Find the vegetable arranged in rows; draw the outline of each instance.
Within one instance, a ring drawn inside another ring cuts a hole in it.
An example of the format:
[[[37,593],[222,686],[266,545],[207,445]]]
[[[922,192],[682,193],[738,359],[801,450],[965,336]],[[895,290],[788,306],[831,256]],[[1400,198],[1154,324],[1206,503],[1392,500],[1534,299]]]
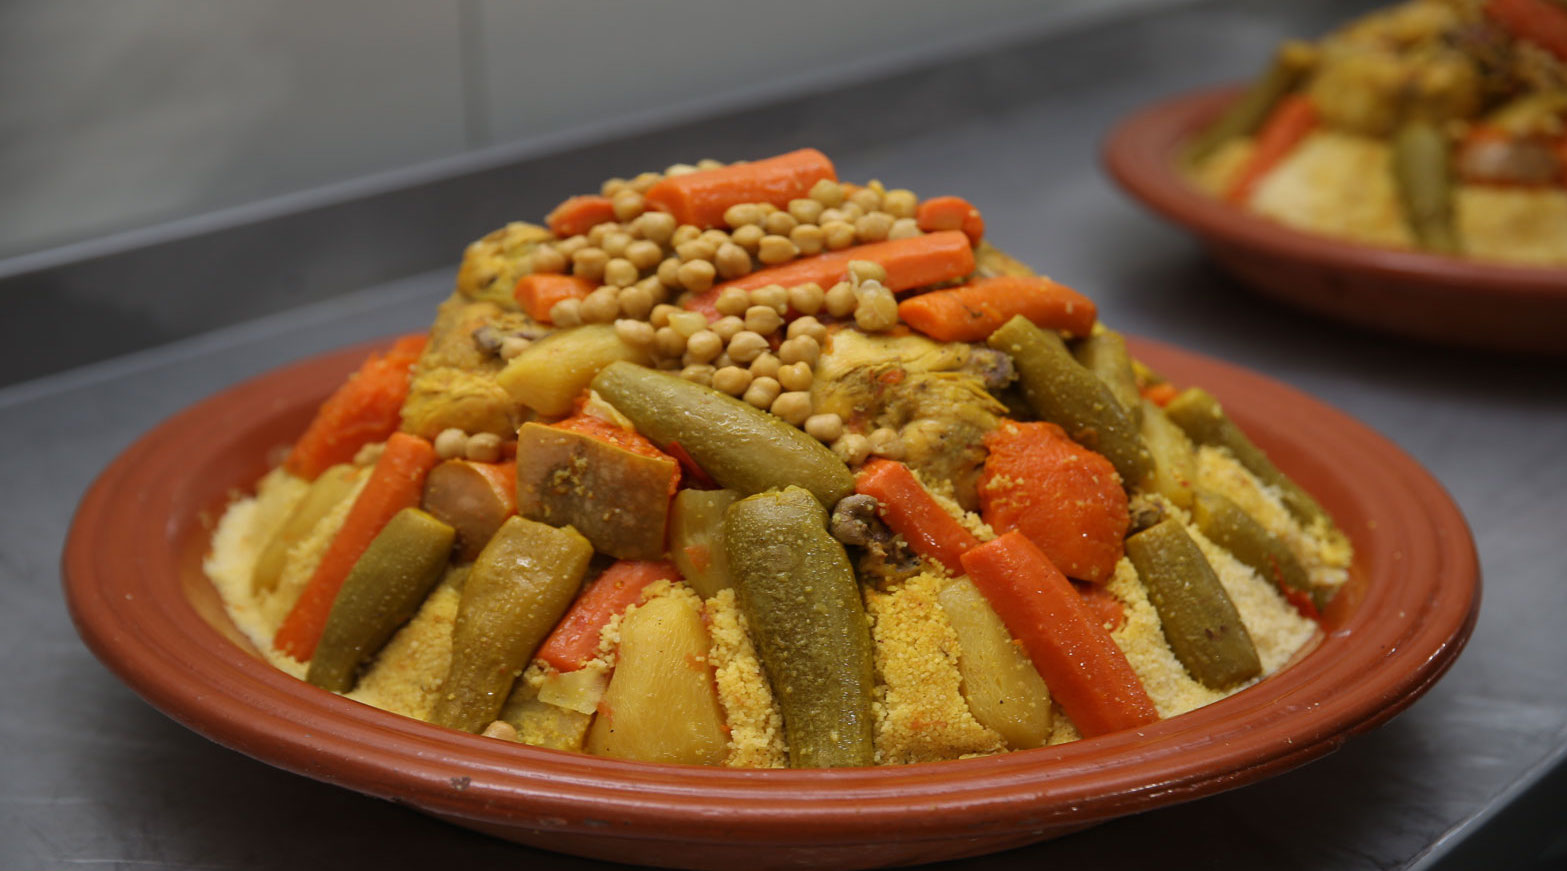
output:
[[[1032,272],[984,242],[984,217],[966,200],[841,183],[826,156],[809,149],[753,163],[672,167],[565,201],[541,227],[516,223],[474,244],[430,332],[371,359],[330,398],[246,514],[232,510],[223,523],[255,523],[263,544],[237,558],[246,576],[224,596],[277,663],[320,687],[458,730],[545,747],[657,762],[743,766],[839,767],[940,759],[1037,747],[1146,725],[1238,690],[1282,665],[1316,629],[1312,620],[1344,578],[1350,552],[1324,511],[1237,428],[1208,393],[1171,386],[1132,357],[1082,293]]]

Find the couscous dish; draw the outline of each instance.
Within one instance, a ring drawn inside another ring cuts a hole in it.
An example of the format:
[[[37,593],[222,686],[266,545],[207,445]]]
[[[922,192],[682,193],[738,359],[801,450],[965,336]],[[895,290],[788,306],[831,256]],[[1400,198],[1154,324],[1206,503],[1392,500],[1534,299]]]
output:
[[[1187,156],[1190,175],[1202,189],[1268,219],[1302,230],[1371,245],[1531,266],[1567,266],[1567,5],[1551,0],[1412,0],[1364,17],[1314,43],[1291,41],[1280,47],[1267,73],[1193,144]]]
[[[224,513],[205,564],[234,621],[277,668],[368,705],[502,741],[637,760],[753,768],[863,766],[945,760],[1039,747],[1146,725],[1220,699],[1280,670],[1318,635],[1318,612],[1347,578],[1351,547],[1319,504],[1274,466],[1201,387],[1171,384],[1133,358],[1086,295],[1035,273],[987,244],[980,212],[961,198],[841,182],[826,155],[807,149],[750,163],[681,165],[603,184],[602,192],[567,199],[540,225],[513,223],[472,244],[427,336],[406,337],[370,359],[328,399],[282,463]]]

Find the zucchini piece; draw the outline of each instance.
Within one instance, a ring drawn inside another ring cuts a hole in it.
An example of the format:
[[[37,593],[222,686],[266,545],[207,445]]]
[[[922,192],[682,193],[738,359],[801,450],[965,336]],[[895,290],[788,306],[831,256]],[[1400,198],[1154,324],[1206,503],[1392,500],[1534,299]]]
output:
[[[1123,337],[1110,329],[1102,329],[1076,342],[1072,352],[1075,359],[1103,382],[1135,424],[1140,423],[1141,409],[1141,396],[1138,389],[1131,359]]]
[[[1325,591],[1313,589],[1306,571],[1294,552],[1243,509],[1228,498],[1216,492],[1203,491],[1197,493],[1192,510],[1193,521],[1203,536],[1228,551],[1240,561],[1254,569],[1261,576],[1286,591],[1294,591],[1308,596],[1319,610],[1326,606],[1327,598]]]
[[[1143,399],[1140,432],[1154,462],[1154,473],[1148,487],[1178,507],[1189,509],[1192,504],[1197,472],[1197,462],[1195,448],[1184,432],[1169,419],[1158,405]]]
[[[669,554],[685,581],[705,599],[731,586],[729,566],[724,547],[723,528],[725,512],[738,496],[733,491],[683,489],[676,494],[671,510]]]
[[[946,581],[937,598],[959,640],[958,666],[962,679],[962,692],[972,714],[978,722],[1000,734],[1012,749],[1043,747],[1051,735],[1053,716],[1049,689],[1028,656],[1014,640],[981,591],[965,575]]]
[[[331,467],[321,473],[294,507],[260,553],[252,570],[251,593],[256,596],[274,590],[286,564],[288,551],[311,532],[319,521],[351,494],[361,478],[362,470],[350,464],[339,464]]]

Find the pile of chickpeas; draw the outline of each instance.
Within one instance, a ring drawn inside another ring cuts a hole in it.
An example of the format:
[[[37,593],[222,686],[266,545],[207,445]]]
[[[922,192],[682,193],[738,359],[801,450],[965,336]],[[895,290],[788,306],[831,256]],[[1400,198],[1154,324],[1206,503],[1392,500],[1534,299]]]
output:
[[[714,285],[799,258],[867,243],[922,235],[914,218],[919,200],[911,190],[886,189],[878,180],[852,190],[826,178],[782,209],[768,202],[733,205],[723,214],[728,230],[681,225],[668,213],[647,210],[644,193],[664,177],[723,166],[715,161],[676,165],[666,171],[604,182],[601,193],[612,200],[616,220],[595,225],[587,233],[537,246],[531,254],[531,270],[540,273],[567,273],[601,284],[584,298],[560,301],[550,310],[550,321],[560,327],[612,322],[622,341],[647,350],[655,365],[765,409],[827,444],[852,466],[872,455],[901,457],[901,443],[895,430],[883,428],[866,435],[847,432],[839,414],[815,412],[810,390],[827,331],[821,317],[853,322],[864,332],[883,332],[899,324],[896,296],[883,284],[886,270],[872,261],[850,261],[845,279],[826,289],[813,282],[789,287],[773,284],[753,289],[724,288],[713,301],[720,317],[710,323],[705,315],[670,303],[671,297],[708,292]]]

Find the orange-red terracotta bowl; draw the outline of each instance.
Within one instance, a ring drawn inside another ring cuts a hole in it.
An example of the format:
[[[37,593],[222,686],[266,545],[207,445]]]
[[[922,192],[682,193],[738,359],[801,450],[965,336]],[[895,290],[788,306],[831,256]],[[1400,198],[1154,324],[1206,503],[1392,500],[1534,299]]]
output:
[[[1268,778],[1318,757],[1403,710],[1447,670],[1475,626],[1480,574],[1466,522],[1441,486],[1395,445],[1336,410],[1262,376],[1173,348],[1137,340],[1134,352],[1178,382],[1206,385],[1279,464],[1315,494],[1347,530],[1358,550],[1351,585],[1336,601],[1320,644],[1286,671],[1217,704],[1140,729],[1056,747],[975,760],[857,770],[742,771],[634,763],[538,749],[460,733],[384,712],[314,688],[265,665],[230,623],[200,566],[213,524],[233,495],[250,487],[306,424],[315,406],[365,355],[366,346],[321,356],[242,383],[176,415],[133,445],[103,472],[79,505],[63,557],[64,589],[78,630],[96,655],[156,708],[213,740],[278,767],[411,806],[453,823],[542,848],[604,859],[692,868],[853,868],[919,863],[980,854],[1058,836],[1114,817],[1182,802]]]
[[[1143,109],[1118,125],[1104,142],[1103,157],[1109,172],[1124,189],[1147,206],[1199,236],[1215,260],[1244,284],[1285,303],[1350,323],[1420,339],[1470,347],[1558,355],[1567,353],[1567,268],[1515,266],[1361,245],[1328,237],[1307,234],[1254,215],[1212,197],[1192,186],[1178,170],[1178,157],[1184,145],[1223,111],[1240,90],[1227,88],[1175,97]]]

